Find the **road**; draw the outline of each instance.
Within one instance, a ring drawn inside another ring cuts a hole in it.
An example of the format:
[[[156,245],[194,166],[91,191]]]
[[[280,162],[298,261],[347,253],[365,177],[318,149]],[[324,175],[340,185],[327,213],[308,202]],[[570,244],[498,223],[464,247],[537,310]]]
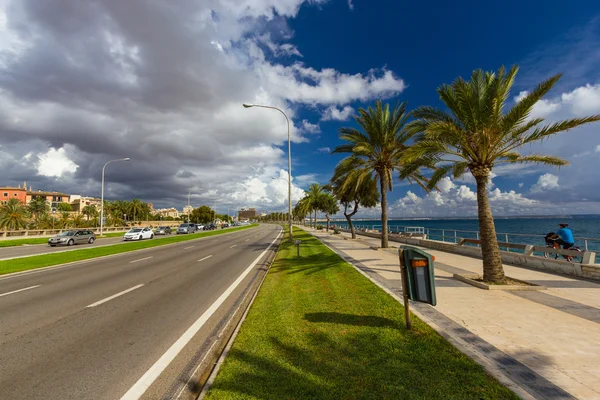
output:
[[[46,254],[58,252],[62,252],[102,246],[118,244],[123,243],[122,235],[118,237],[104,238],[98,238],[94,244],[79,244],[72,246],[63,246],[51,247],[46,244],[14,246],[0,248],[0,260]],[[175,234],[171,235],[165,235],[155,236],[153,240],[159,240],[166,237],[174,236]]]
[[[114,257],[25,272],[0,278],[0,386],[2,399],[118,399],[127,394],[123,399],[146,398],[161,398],[176,388],[179,372],[189,364],[210,337],[212,329],[230,312],[235,300],[256,274],[261,262],[250,268],[280,234],[280,228],[272,225],[263,225],[252,229],[124,254]],[[215,302],[223,299],[227,290],[233,290],[220,307]],[[236,288],[230,286],[237,280],[242,283]],[[178,352],[172,349],[178,346],[182,349]]]

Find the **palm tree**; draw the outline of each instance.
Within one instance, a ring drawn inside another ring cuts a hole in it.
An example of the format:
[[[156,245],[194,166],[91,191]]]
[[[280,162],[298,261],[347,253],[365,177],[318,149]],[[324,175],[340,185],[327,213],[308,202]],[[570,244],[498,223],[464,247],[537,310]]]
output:
[[[14,198],[10,199],[4,204],[0,206],[0,229],[15,230],[26,228],[28,221],[28,215],[27,208],[17,199]]]
[[[518,150],[523,146],[584,124],[600,120],[600,115],[573,119],[540,126],[544,119],[530,117],[533,107],[554,85],[559,79],[559,74],[543,82],[506,112],[507,101],[519,67],[513,66],[507,73],[503,66],[495,73],[479,70],[473,71],[470,82],[458,77],[451,85],[443,85],[436,91],[450,112],[426,106],[417,109],[412,113],[416,119],[410,125],[410,131],[419,135],[419,142],[409,150],[408,159],[417,160],[427,160],[438,165],[429,183],[430,187],[450,172],[456,178],[469,171],[476,180],[479,227],[483,262],[483,280],[501,284],[505,278],[487,188],[493,166],[504,163],[535,163],[558,166],[568,165],[567,161],[554,156],[535,154],[522,155]]]
[[[314,212],[314,227],[316,230],[317,222],[317,211],[320,211],[321,207],[323,191],[324,187],[316,183],[314,183],[309,186],[309,190],[306,193],[307,200],[309,205],[309,212]]]
[[[320,202],[320,210],[325,213],[325,216],[327,221],[327,225],[326,230],[329,231],[331,215],[336,214],[339,210],[338,202],[336,198],[328,191],[323,193]]]
[[[381,217],[382,225],[381,248],[388,248],[388,237],[387,192],[393,189],[392,180],[393,172],[398,169],[401,178],[420,185],[426,188],[426,180],[421,174],[418,168],[408,164],[402,155],[409,147],[406,143],[415,135],[406,129],[406,124],[408,116],[405,103],[399,103],[391,111],[389,104],[383,105],[381,101],[377,101],[375,108],[359,109],[359,115],[354,118],[363,131],[353,128],[340,128],[340,139],[347,141],[348,143],[336,147],[332,153],[350,153],[355,170],[348,172],[349,179],[347,185],[354,181],[359,185],[369,177],[378,180],[381,198]]]
[[[60,228],[61,226],[61,229],[65,229],[69,227],[71,221],[70,220],[70,216],[69,212],[65,211],[63,211],[62,213],[61,211],[61,216],[58,222],[57,223]]]
[[[80,214],[75,214],[72,219],[72,220],[74,227],[78,228],[83,227],[86,225],[86,221],[84,221],[83,216]]]
[[[137,220],[136,219],[136,216],[141,217],[145,210],[144,205],[144,204],[140,199],[134,198],[129,202],[128,209],[128,214],[133,216],[133,221]]]
[[[86,216],[87,220],[88,221],[89,221],[91,216],[92,218],[96,217],[98,214],[98,212],[95,205],[91,204],[92,205],[87,205],[81,210],[82,214]]]
[[[310,222],[312,225],[312,219],[310,204],[309,199],[306,195],[302,199],[297,202],[295,208],[294,206],[293,214],[295,215],[296,219],[301,220],[304,224],[307,213],[309,215],[310,215]]]
[[[36,220],[42,215],[48,212],[50,208],[49,204],[44,197],[33,197],[27,207],[31,215],[33,215]]]
[[[371,177],[364,179],[359,184],[355,176],[350,173],[354,170],[353,166],[355,162],[353,157],[348,157],[339,163],[335,170],[330,184],[333,194],[344,207],[344,215],[347,219],[352,238],[356,240],[356,235],[351,218],[358,212],[358,206],[369,208],[376,207],[379,197],[379,192],[377,188],[377,181]],[[354,207],[350,213],[348,211],[349,207]]]

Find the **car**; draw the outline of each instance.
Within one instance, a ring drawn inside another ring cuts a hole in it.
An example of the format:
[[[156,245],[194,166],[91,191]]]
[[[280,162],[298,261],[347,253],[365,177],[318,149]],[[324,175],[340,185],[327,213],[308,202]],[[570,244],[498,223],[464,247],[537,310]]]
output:
[[[200,224],[196,224],[196,230],[198,231],[202,231],[204,229],[204,225]]]
[[[195,224],[189,223],[182,223],[184,224],[180,224],[176,232],[178,234],[187,234],[195,232]]]
[[[224,223],[222,226],[222,228],[228,228],[230,225],[228,223]]]
[[[145,227],[147,228],[133,228],[124,234],[123,239],[125,241],[134,240],[151,239],[155,236],[151,228]]]
[[[63,245],[70,246],[77,244],[86,243],[92,244],[96,240],[96,236],[93,232],[89,230],[82,229],[80,230],[71,230],[63,232],[54,237],[50,238],[48,241],[49,246],[54,247],[59,245]]]
[[[168,226],[159,226],[154,230],[154,234],[157,235],[171,235],[172,233],[172,231],[170,227]]]
[[[205,225],[203,229],[204,230],[212,230],[216,229],[216,225],[214,223],[210,223],[206,225]]]

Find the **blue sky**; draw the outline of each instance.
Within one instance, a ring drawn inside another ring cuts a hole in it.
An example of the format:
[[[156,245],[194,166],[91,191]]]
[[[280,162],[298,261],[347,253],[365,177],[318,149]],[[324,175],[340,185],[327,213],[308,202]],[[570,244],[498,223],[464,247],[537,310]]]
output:
[[[381,99],[387,102],[407,101],[409,109],[422,105],[441,106],[435,88],[460,76],[468,77],[474,69],[495,70],[502,65],[520,64],[521,68],[509,103],[552,74],[563,73],[564,77],[546,99],[535,106],[533,114],[549,121],[600,113],[600,3],[593,1],[507,1],[491,6],[482,1],[449,2],[445,1],[411,2],[364,0],[181,0],[177,2],[73,2],[65,0],[0,0],[0,169],[3,173],[0,185],[18,185],[25,181],[33,188],[93,196],[100,194],[100,171],[107,160],[130,156],[131,164],[111,164],[107,171],[106,198],[114,199],[140,198],[161,207],[184,207],[190,191],[193,206],[208,204],[224,211],[248,206],[267,212],[287,209],[287,132],[282,114],[262,109],[243,109],[242,102],[279,106],[291,117],[293,141],[293,201],[299,200],[311,182],[326,183],[341,156],[327,153],[338,145],[338,128],[355,124],[351,118],[358,109]],[[496,215],[600,213],[600,191],[594,171],[600,168],[600,126],[586,126],[522,150],[563,156],[573,165],[560,169],[535,166],[496,168],[489,195]],[[429,194],[397,181],[390,198],[390,216],[423,216],[476,215],[473,179],[467,175],[457,180],[444,179],[438,192]],[[380,209],[362,210],[361,215],[377,215]]]

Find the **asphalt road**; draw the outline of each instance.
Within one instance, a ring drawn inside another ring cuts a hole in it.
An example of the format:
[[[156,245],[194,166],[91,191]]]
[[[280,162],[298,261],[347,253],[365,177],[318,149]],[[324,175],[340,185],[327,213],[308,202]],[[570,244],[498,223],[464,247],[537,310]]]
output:
[[[37,255],[76,250],[84,248],[91,248],[101,246],[112,245],[120,243],[123,243],[122,235],[118,237],[104,238],[98,238],[94,244],[79,244],[72,246],[61,246],[51,247],[46,244],[4,247],[0,248],[0,260]],[[162,238],[173,236],[174,235],[163,235],[155,236],[153,240],[159,240]]]
[[[210,336],[211,330],[226,318],[235,299],[248,284],[261,263],[253,265],[280,233],[280,228],[272,225],[264,225],[252,229],[123,254],[117,256],[0,277],[0,398],[5,399],[118,399],[127,394],[123,399],[144,398],[161,398],[177,384],[179,373],[194,358]],[[240,286],[231,288],[237,279]]]

